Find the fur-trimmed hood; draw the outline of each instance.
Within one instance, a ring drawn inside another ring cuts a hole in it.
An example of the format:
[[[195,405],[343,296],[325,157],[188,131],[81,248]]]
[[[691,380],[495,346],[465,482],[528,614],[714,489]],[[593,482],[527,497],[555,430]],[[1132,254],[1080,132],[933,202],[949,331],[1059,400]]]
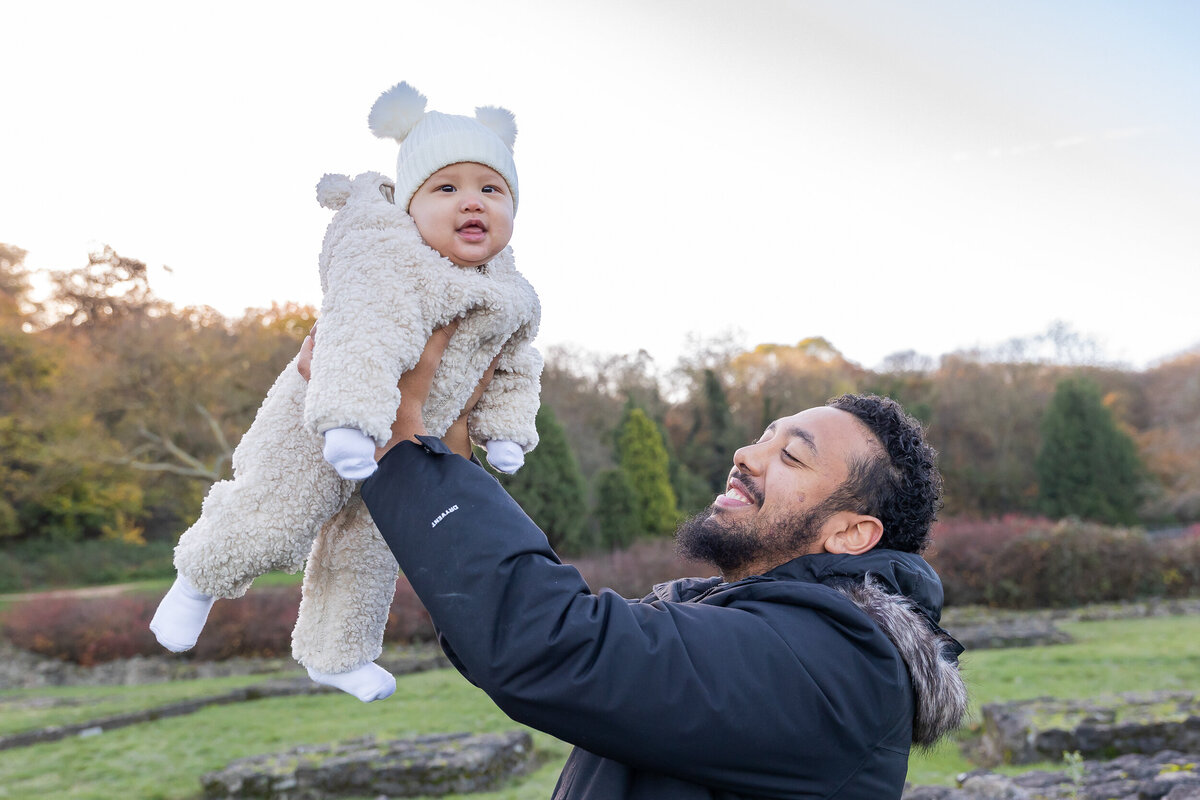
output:
[[[915,694],[915,709],[913,729],[913,744],[928,747],[961,725],[967,709],[968,693],[958,667],[957,657],[963,650],[962,646],[935,623],[910,599],[887,591],[882,582],[868,572],[862,583],[847,583],[836,587],[880,627],[897,648],[907,667]]]

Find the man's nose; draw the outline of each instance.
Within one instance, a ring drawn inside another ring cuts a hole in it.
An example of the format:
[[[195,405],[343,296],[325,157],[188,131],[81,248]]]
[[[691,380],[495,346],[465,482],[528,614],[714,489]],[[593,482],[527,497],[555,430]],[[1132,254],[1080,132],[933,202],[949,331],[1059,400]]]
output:
[[[735,468],[739,471],[746,474],[757,474],[760,460],[757,443],[753,443],[739,448],[735,451],[733,460]]]

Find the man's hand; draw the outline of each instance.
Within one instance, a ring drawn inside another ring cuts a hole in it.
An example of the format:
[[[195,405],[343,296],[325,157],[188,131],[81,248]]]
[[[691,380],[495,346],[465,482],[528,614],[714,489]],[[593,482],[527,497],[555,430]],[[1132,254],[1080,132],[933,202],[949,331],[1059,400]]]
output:
[[[433,378],[449,342],[461,320],[455,320],[441,328],[434,330],[416,365],[402,375],[398,383],[401,399],[392,428],[392,436],[384,447],[376,449],[374,458],[378,461],[394,445],[405,440],[415,440],[417,435],[427,435],[423,417],[423,406],[428,398]],[[480,381],[460,416],[450,427],[442,438],[452,451],[469,459],[472,454],[466,419],[490,382],[496,363],[495,359]],[[303,343],[297,362],[297,369],[305,380],[310,380],[315,327]]]

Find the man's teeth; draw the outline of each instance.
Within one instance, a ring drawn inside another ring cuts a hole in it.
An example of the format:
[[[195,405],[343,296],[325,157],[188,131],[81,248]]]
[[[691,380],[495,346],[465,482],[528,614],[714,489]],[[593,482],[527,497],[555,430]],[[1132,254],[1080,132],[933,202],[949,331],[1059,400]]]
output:
[[[725,494],[726,497],[747,504],[751,503],[750,499],[734,487],[730,487]]]

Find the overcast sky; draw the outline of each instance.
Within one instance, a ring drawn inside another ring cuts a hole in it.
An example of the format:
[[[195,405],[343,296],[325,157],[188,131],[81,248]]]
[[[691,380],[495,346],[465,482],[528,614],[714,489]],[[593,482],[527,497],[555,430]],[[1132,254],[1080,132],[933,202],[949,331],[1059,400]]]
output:
[[[397,146],[368,132],[366,114],[381,91],[404,79],[428,96],[430,110],[470,114],[476,105],[503,105],[516,113],[521,199],[513,244],[518,266],[538,289],[544,307],[540,345],[571,344],[601,352],[649,351],[663,367],[672,365],[690,336],[708,339],[734,332],[745,346],[820,336],[868,368],[898,350],[935,355],[1039,333],[1057,319],[1097,341],[1108,358],[1140,368],[1200,342],[1200,3],[922,0],[908,2],[744,0],[353,2],[336,3],[27,2],[0,10],[0,240],[27,249],[32,268],[75,268],[101,243],[150,264],[153,289],[177,305],[208,304],[228,315],[286,300],[320,304],[316,256],[330,213],[316,204],[314,186],[323,173],[394,172]]]

